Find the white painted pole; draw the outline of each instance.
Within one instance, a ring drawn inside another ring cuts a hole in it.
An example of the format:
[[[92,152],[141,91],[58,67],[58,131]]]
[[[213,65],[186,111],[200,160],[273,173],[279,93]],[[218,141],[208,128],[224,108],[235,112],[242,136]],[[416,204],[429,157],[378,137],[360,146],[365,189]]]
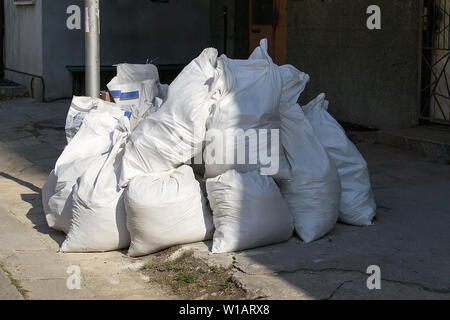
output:
[[[86,68],[85,73],[85,87],[86,95],[95,98],[100,97],[100,23],[99,0],[85,0],[85,23],[86,21],[85,30],[85,64]]]

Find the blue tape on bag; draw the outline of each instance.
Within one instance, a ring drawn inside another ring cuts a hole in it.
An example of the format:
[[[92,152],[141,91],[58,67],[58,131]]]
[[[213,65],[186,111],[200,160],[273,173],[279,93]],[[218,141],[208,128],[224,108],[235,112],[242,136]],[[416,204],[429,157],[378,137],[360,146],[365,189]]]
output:
[[[138,99],[139,97],[139,91],[135,91],[131,92],[122,92],[120,95],[120,100],[127,100]]]
[[[121,91],[119,90],[112,90],[114,91],[110,91],[111,96],[114,98],[120,98],[121,94]]]

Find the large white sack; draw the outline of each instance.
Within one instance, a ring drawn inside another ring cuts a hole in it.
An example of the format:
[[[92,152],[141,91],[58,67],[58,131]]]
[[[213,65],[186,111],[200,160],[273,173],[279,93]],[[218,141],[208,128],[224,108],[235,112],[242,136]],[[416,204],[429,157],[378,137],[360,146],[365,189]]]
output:
[[[212,210],[215,229],[213,240],[212,253],[219,253],[243,250],[278,243],[287,240],[292,237],[293,229],[292,221],[289,211],[277,185],[271,176],[263,176],[257,171],[241,173],[235,170],[230,170],[220,176],[206,180],[206,185],[208,196]]]
[[[56,162],[54,171],[49,177],[44,189],[46,198],[44,208],[47,222],[50,227],[67,233],[69,229],[72,216],[72,196],[73,188],[78,178],[100,157],[111,149],[111,135],[118,123],[119,116],[123,116],[123,111],[119,111],[114,115],[115,112],[108,112],[97,110],[93,110],[86,115],[79,130],[71,142],[66,147]],[[54,184],[53,195],[50,189]]]
[[[266,174],[274,174],[270,170],[271,165],[270,161],[262,160],[261,156],[270,155],[273,159],[278,160],[279,146],[279,138],[276,134],[272,137],[271,129],[279,129],[280,123],[278,109],[281,91],[281,80],[278,68],[272,61],[267,50],[267,40],[264,38],[248,60],[236,60],[230,59],[223,55],[218,59],[218,69],[222,76],[221,80],[223,84],[223,97],[213,106],[211,115],[207,123],[207,144],[204,151],[204,158],[206,165],[205,178],[215,177],[231,169],[235,169],[241,172],[253,171],[262,167],[267,168]],[[272,138],[274,139],[274,154],[272,154]],[[241,160],[236,156],[241,153]]]
[[[338,170],[342,191],[339,220],[345,223],[360,226],[367,226],[372,224],[372,221],[376,214],[376,205],[371,188],[369,172],[366,162],[356,147],[347,137],[344,130],[339,124],[327,111],[328,103],[325,99],[325,94],[321,94],[307,105],[303,107],[304,112],[312,127],[315,134],[328,153]]]
[[[196,242],[211,239],[213,230],[212,215],[200,188],[199,182],[196,180],[191,167],[184,165],[177,169],[162,173],[136,177],[131,180],[125,192],[125,205],[127,213],[127,226],[131,236],[131,243],[128,254],[134,257],[153,253],[175,245]]]
[[[285,106],[294,105],[296,104],[301,94],[304,90],[310,79],[309,75],[300,71],[291,65],[282,65],[279,69],[282,80],[282,91],[280,99],[280,108],[285,108]],[[280,139],[279,166],[279,171],[272,176],[276,181],[281,180],[287,180],[291,179],[292,173],[292,168],[287,156],[286,151],[282,145],[281,137]]]
[[[65,240],[61,247],[61,252],[101,252],[122,249],[129,246],[130,239],[126,224],[126,214],[123,201],[123,189],[118,187],[118,182],[125,143],[130,131],[129,122],[126,117],[122,117],[112,134],[112,149],[106,154],[96,159],[77,182],[73,194],[73,216],[69,231]]]
[[[221,91],[214,80],[219,77],[214,73],[217,59],[217,50],[210,48],[204,50],[200,55],[184,68],[175,80],[170,84],[166,99],[158,111],[151,114],[139,124],[130,137],[123,160],[123,169],[121,177],[121,186],[126,186],[130,180],[137,176],[166,171],[180,166],[202,151],[205,134],[205,123],[210,113],[211,106]]]
[[[291,68],[282,72],[283,78],[283,92],[280,105],[281,125],[281,140],[291,171],[291,178],[287,180],[279,179],[277,181],[292,215],[296,233],[306,242],[311,242],[327,234],[334,226],[338,218],[341,193],[339,178],[336,168],[314,133],[312,128],[299,105],[295,103],[299,93],[295,91],[295,84],[303,83],[304,75],[299,71]]]

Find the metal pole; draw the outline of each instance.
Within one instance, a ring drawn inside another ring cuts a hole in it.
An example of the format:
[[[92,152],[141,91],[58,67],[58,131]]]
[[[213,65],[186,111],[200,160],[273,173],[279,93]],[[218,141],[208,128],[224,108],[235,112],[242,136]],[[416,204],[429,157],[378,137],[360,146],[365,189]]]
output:
[[[100,28],[99,5],[99,0],[85,0],[85,41],[85,63],[86,67],[85,74],[85,87],[86,95],[95,98],[100,97]]]

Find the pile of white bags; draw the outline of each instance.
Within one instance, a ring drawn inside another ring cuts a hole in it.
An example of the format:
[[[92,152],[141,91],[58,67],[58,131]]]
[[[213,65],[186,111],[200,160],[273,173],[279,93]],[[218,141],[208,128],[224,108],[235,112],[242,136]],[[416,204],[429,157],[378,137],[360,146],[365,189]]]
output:
[[[375,211],[367,164],[336,121],[328,114],[326,97],[322,94],[302,109],[296,102],[309,80],[309,76],[290,65],[276,66],[268,54],[267,41],[263,39],[248,60],[234,60],[225,56],[217,57],[217,49],[206,49],[186,67],[168,87],[159,83],[159,76],[155,65],[119,64],[117,76],[107,85],[115,99],[115,103],[84,97],[74,97],[66,121],[67,146],[61,155],[42,190],[42,199],[48,225],[68,234],[60,250],[64,252],[89,252],[128,249],[128,255],[135,257],[153,253],[175,245],[213,239],[212,252],[218,253],[243,250],[287,241],[295,233],[307,243],[324,236],[332,230],[339,217],[342,222],[363,226],[371,224]]]
[[[199,183],[195,178],[191,167],[184,165],[179,168],[162,173],[136,177],[130,182],[125,195],[125,205],[127,213],[127,225],[132,239],[128,254],[134,257],[156,252],[174,245],[196,242],[211,239],[213,228],[211,212],[202,193]]]
[[[371,225],[376,213],[376,205],[372,193],[369,173],[366,162],[353,143],[347,137],[344,130],[334,118],[327,111],[329,102],[325,100],[325,94],[321,94],[307,105],[303,107],[305,114],[313,129],[315,134],[330,156],[338,170],[342,191],[339,220],[350,225],[365,226]]]

